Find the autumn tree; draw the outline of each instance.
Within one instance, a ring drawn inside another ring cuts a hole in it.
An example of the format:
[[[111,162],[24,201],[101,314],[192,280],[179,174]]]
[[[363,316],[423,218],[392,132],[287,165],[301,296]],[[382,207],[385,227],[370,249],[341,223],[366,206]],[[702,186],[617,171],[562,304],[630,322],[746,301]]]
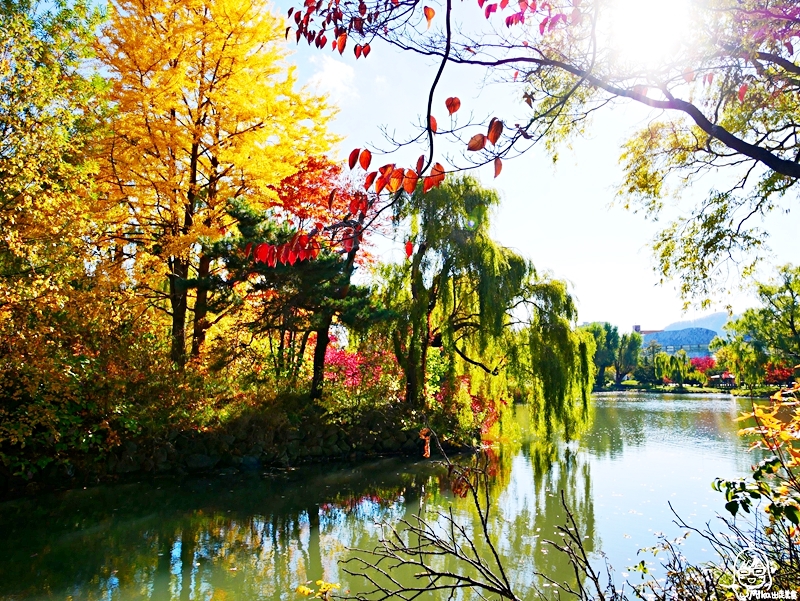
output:
[[[295,386],[307,358],[306,350],[312,351],[311,398],[319,398],[322,392],[325,358],[331,325],[340,323],[356,330],[365,329],[381,311],[373,305],[367,286],[352,284],[352,275],[367,255],[362,247],[364,231],[360,229],[367,218],[374,216],[366,194],[355,189],[343,175],[341,166],[323,157],[311,157],[296,174],[284,179],[276,188],[281,204],[273,208],[257,210],[245,202],[233,202],[229,213],[237,225],[238,235],[226,237],[212,247],[211,255],[222,260],[225,276],[210,279],[205,285],[216,291],[217,300],[211,311],[219,315],[229,310],[236,312],[236,329],[248,331],[253,345],[268,346],[276,380],[284,379],[283,385]],[[302,238],[310,235],[312,239],[295,248]],[[230,355],[232,349],[226,344],[225,354]]]
[[[168,313],[171,323],[171,357],[178,366],[186,362],[188,322],[192,323],[192,354],[198,356],[212,320],[209,315],[210,289],[205,283],[222,269],[222,262],[211,260],[209,246],[235,231],[236,224],[228,210],[235,199],[263,208],[280,205],[281,199],[274,187],[299,169],[307,157],[329,149],[332,138],[323,130],[329,114],[324,99],[296,89],[294,71],[285,62],[280,19],[274,16],[265,2],[239,3],[228,0],[152,0],[114,2],[96,50],[111,81],[110,97],[117,111],[105,149],[102,173],[108,195],[117,202],[116,227],[110,230],[107,244],[135,262],[133,282],[154,306]]]
[[[82,270],[86,247],[80,237],[87,234],[94,207],[90,192],[94,165],[87,159],[86,149],[100,124],[100,81],[82,67],[90,54],[92,29],[97,23],[97,16],[83,2],[72,5],[59,3],[46,10],[33,2],[4,2],[0,8],[0,176],[0,312],[7,318],[9,312],[26,305],[23,310],[32,310],[30,303],[45,303],[56,298],[62,286],[59,276],[68,265]]]
[[[453,161],[453,170],[493,162],[498,174],[504,161],[541,142],[555,155],[564,139],[583,132],[592,116],[615,99],[626,100],[660,111],[659,115],[625,145],[622,161],[625,175],[620,191],[624,205],[657,218],[665,197],[673,196],[709,171],[720,170],[730,178],[658,234],[653,244],[662,275],[681,277],[683,295],[705,299],[725,272],[724,264],[733,259],[748,270],[764,245],[768,233],[757,229],[756,219],[779,207],[790,208],[799,171],[797,163],[797,77],[799,73],[794,43],[800,30],[800,12],[792,1],[718,0],[691,3],[680,20],[681,30],[669,39],[658,38],[666,46],[649,62],[621,51],[614,41],[632,34],[617,22],[623,19],[631,30],[645,31],[657,25],[645,16],[637,23],[615,9],[609,0],[494,2],[490,0],[462,3],[415,0],[363,0],[351,3],[308,3],[289,12],[295,23],[287,33],[322,48],[351,49],[357,58],[365,58],[383,42],[408,52],[436,58],[439,65],[419,105],[424,106],[429,154],[419,177],[432,178],[445,168],[434,164],[433,135],[449,138],[466,149],[462,159]],[[491,79],[508,83],[530,111],[513,126],[503,115],[489,115],[483,123],[470,120],[442,128],[434,116],[458,111],[462,100],[438,88],[443,71],[452,64],[488,70]]]

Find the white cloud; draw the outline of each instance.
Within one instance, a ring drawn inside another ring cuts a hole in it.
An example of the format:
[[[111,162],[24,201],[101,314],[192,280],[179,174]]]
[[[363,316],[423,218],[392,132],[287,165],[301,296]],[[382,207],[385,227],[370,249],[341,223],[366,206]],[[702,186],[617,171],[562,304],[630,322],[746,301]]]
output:
[[[358,98],[358,93],[354,84],[355,80],[355,72],[351,66],[327,56],[311,56],[310,61],[317,69],[309,80],[310,85],[319,92],[327,94],[336,102]]]

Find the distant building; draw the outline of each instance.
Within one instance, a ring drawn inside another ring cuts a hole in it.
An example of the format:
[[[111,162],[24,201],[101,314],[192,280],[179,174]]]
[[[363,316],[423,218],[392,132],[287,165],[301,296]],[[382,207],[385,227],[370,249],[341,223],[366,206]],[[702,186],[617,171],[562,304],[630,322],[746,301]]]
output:
[[[642,335],[643,336],[660,332],[664,331],[662,330],[642,330],[640,325],[634,325],[633,327],[633,331]]]
[[[717,335],[716,331],[705,328],[687,328],[680,330],[639,330],[643,337],[643,348],[653,341],[662,347],[662,351],[670,354],[674,354],[683,349],[689,357],[703,357],[710,356],[709,344]]]

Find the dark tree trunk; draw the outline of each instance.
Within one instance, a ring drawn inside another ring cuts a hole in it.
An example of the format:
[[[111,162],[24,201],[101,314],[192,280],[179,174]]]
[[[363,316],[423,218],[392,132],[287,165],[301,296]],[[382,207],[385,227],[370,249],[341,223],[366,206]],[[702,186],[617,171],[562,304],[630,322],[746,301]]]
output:
[[[599,368],[597,376],[597,381],[596,383],[597,387],[603,387],[605,382],[605,370],[606,366],[604,365],[600,365]]]
[[[324,321],[320,328],[316,330],[317,338],[314,351],[313,362],[313,371],[310,396],[313,400],[321,398],[323,389],[325,360],[326,353],[329,342],[329,329],[332,323],[332,314],[325,317]]]
[[[186,360],[186,338],[187,294],[186,284],[189,268],[188,261],[177,258],[170,259],[171,267],[171,272],[169,276],[169,297],[172,314],[171,339],[171,360],[181,368],[185,366]]]
[[[208,290],[207,279],[210,273],[210,259],[207,255],[203,254],[200,258],[198,270],[198,285],[195,305],[194,307],[193,334],[191,354],[193,358],[199,357],[206,338],[206,332],[209,326],[207,321],[208,307]]]

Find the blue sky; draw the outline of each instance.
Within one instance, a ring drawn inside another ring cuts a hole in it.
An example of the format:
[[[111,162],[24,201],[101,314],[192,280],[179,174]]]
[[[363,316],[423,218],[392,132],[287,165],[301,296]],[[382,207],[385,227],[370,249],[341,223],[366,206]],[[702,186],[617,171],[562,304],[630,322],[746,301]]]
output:
[[[627,332],[636,323],[649,330],[720,309],[730,304],[736,313],[755,303],[747,291],[736,288],[748,284],[732,273],[729,291],[718,294],[716,307],[702,312],[691,308],[684,314],[675,282],[660,285],[649,243],[660,225],[613,204],[622,173],[618,160],[621,144],[629,135],[656,115],[632,103],[620,102],[597,115],[586,136],[562,148],[556,164],[540,149],[504,164],[502,175],[494,180],[490,166],[477,171],[482,183],[499,191],[503,201],[495,217],[493,232],[498,241],[532,259],[539,270],[568,281],[579,305],[579,321],[608,321]],[[434,62],[375,43],[368,59],[356,61],[349,47],[343,55],[311,48],[301,43],[290,58],[297,66],[300,81],[329,95],[340,108],[331,128],[345,138],[339,148],[339,157],[344,159],[353,147],[389,149],[381,131],[382,126],[398,139],[412,135],[426,108],[428,87],[437,69]],[[473,111],[477,118],[496,114],[509,123],[521,121],[527,107],[520,100],[522,86],[486,84],[482,71],[463,67],[447,69],[434,102],[434,114],[441,123],[447,119],[444,98],[457,95],[463,103],[459,115]],[[773,252],[761,275],[769,275],[769,266],[790,262],[798,255],[793,243],[800,223],[796,214],[772,215],[764,225],[773,234],[770,243]],[[374,160],[412,166],[421,150],[417,148]],[[403,256],[402,242],[380,241],[381,256],[399,261]],[[694,186],[687,194],[701,199],[713,185],[713,175]],[[670,205],[664,215],[677,215],[682,209]],[[438,158],[457,149],[441,146]],[[279,9],[293,5],[282,0]]]

